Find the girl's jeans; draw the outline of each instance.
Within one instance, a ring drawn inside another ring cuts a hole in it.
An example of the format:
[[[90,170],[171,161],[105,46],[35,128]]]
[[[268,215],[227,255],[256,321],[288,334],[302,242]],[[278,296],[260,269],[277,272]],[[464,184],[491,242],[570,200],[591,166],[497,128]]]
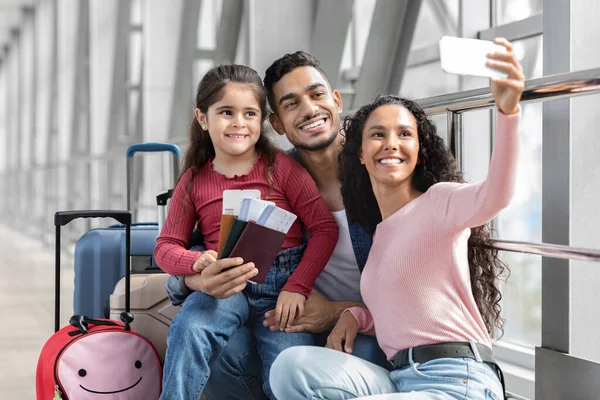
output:
[[[294,346],[314,344],[314,336],[309,333],[297,333],[289,334],[279,331],[273,332],[263,326],[264,313],[275,308],[279,292],[299,263],[305,247],[305,245],[283,250],[273,263],[263,284],[249,284],[244,291],[225,299],[218,299],[200,292],[195,292],[188,297],[171,325],[167,340],[168,347],[165,359],[163,378],[163,391],[160,399],[199,399],[210,375],[210,364],[226,345],[229,338],[243,325],[249,321],[253,328],[259,355],[262,361],[264,376],[269,376],[271,366],[278,354],[285,349]],[[264,389],[268,396],[274,399],[266,379]]]

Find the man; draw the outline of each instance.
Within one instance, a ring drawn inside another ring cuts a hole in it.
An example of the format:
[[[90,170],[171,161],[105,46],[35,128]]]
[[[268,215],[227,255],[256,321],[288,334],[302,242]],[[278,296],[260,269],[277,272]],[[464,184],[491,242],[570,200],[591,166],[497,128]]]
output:
[[[359,279],[371,245],[371,238],[360,226],[350,223],[346,218],[337,172],[337,161],[342,141],[340,115],[342,108],[341,96],[337,90],[332,90],[329,81],[315,58],[304,52],[297,52],[278,59],[267,69],[264,81],[270,106],[273,111],[270,121],[274,129],[281,135],[285,135],[295,148],[292,154],[310,173],[340,228],[338,244],[329,262],[315,283],[315,290],[306,301],[303,316],[295,321],[286,331],[291,332],[308,331],[317,334],[317,342],[323,345],[328,333],[333,327],[344,310],[360,302]],[[244,325],[229,341],[222,353],[211,364],[211,376],[205,389],[207,399],[263,399],[262,381],[260,361],[251,329]],[[181,302],[190,291],[201,291],[219,298],[244,289],[249,271],[241,267],[237,273],[232,270],[219,274],[224,265],[218,265],[221,260],[208,267],[200,274],[183,278],[170,277],[168,288],[171,298]],[[390,367],[374,337],[358,336],[354,344],[353,354],[382,366]],[[273,330],[277,329],[274,312],[266,313],[265,325]],[[193,333],[193,321],[185,321],[192,337]],[[195,376],[191,373],[183,380]],[[190,346],[179,346],[188,350]]]

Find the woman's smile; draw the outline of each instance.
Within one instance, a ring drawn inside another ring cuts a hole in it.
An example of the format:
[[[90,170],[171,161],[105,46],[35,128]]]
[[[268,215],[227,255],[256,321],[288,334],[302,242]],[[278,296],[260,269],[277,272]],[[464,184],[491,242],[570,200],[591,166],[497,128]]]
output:
[[[399,105],[384,105],[373,110],[366,122],[362,133],[361,162],[366,168],[374,184],[399,185],[411,178],[417,163],[419,150],[419,145],[416,121],[413,115],[405,108]]]

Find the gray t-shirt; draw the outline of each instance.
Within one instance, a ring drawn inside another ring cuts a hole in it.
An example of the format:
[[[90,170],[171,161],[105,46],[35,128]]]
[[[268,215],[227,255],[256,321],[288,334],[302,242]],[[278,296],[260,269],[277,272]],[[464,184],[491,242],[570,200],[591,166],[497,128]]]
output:
[[[348,223],[345,210],[331,212],[338,225],[339,229],[339,238],[334,251],[329,261],[324,269],[315,282],[314,286],[317,291],[332,301],[362,301],[360,293],[360,273],[354,252],[350,235]]]

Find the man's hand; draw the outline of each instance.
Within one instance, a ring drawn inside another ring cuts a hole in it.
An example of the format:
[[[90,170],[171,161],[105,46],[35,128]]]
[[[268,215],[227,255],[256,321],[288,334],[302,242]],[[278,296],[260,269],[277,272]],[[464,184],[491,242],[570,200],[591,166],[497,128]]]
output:
[[[279,295],[277,301],[275,312],[276,317],[279,321],[279,328],[282,332],[286,328],[290,327],[293,320],[302,315],[304,310],[305,297],[301,294],[282,290]]]
[[[285,332],[289,333],[298,332],[304,332],[319,333],[329,330],[334,326],[342,311],[347,308],[359,304],[354,302],[332,302],[314,290],[304,302],[304,311],[300,317],[291,322],[291,327],[285,328]],[[270,328],[270,330],[274,331],[280,328],[279,322],[276,317],[276,310],[271,310],[266,313],[263,325]]]
[[[207,267],[202,270],[200,274],[185,276],[185,283],[188,288],[195,291],[199,291],[217,298],[227,298],[242,291],[247,286],[247,281],[258,274],[258,270],[252,262],[243,264],[243,259],[238,257],[236,258],[227,258],[215,261]],[[228,271],[220,272],[225,269]]]
[[[358,332],[358,322],[351,312],[345,311],[339,319],[336,325],[328,337],[327,342],[325,347],[351,354],[354,341]]]
[[[213,250],[208,250],[203,252],[201,256],[196,260],[193,266],[193,270],[198,273],[199,273],[211,264],[216,261],[217,261],[217,254],[218,253]]]

